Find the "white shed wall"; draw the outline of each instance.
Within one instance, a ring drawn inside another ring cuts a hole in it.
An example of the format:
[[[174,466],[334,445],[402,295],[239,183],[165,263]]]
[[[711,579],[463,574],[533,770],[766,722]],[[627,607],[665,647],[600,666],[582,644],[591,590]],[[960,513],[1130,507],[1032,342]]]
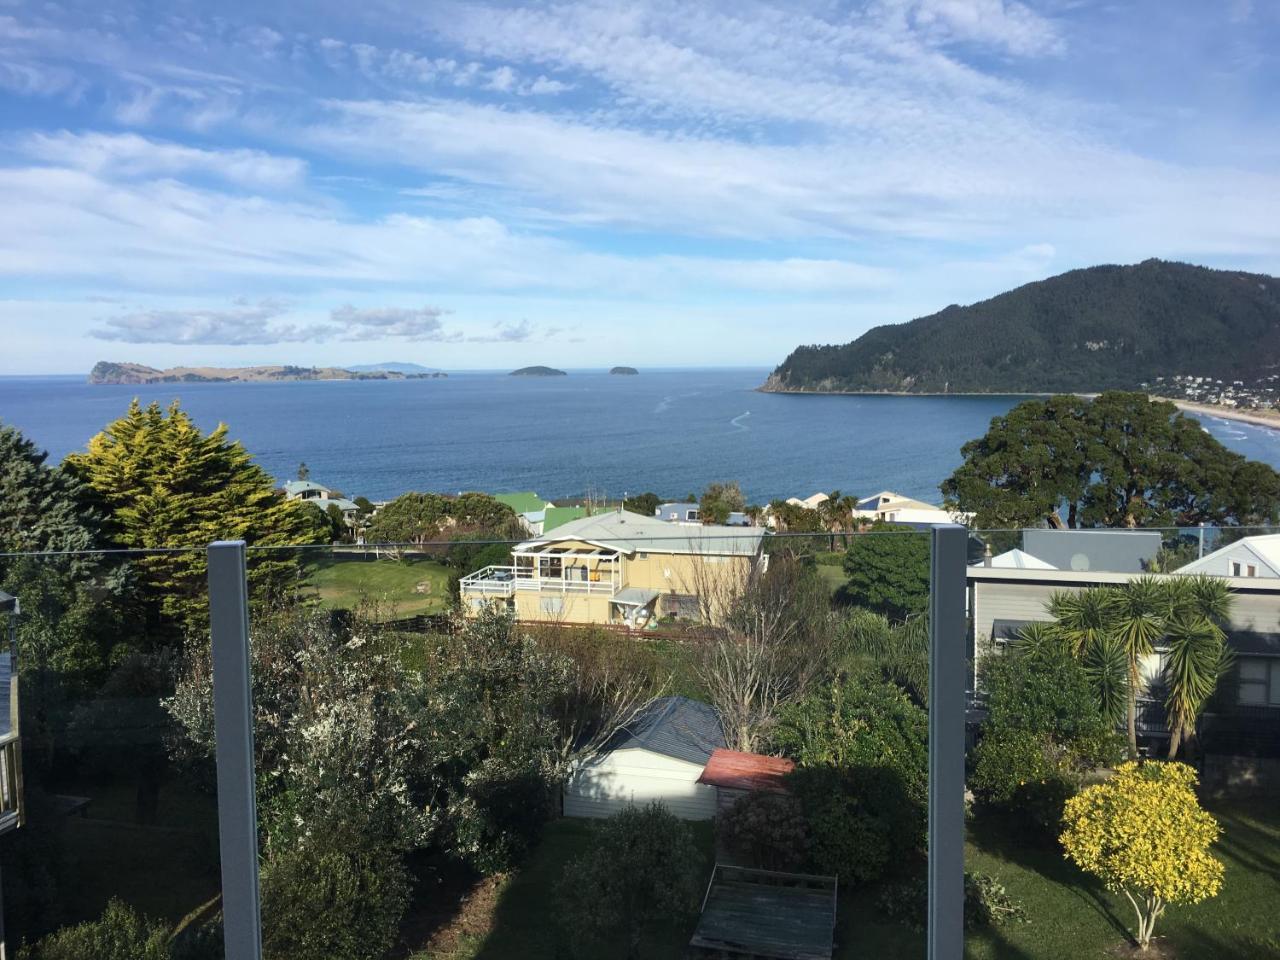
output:
[[[682,819],[705,820],[714,817],[716,810],[716,792],[714,787],[696,782],[705,767],[638,748],[630,748],[600,755],[589,761],[572,774],[564,789],[564,814],[571,817],[600,818],[611,816],[630,804],[643,805],[655,800],[663,802],[671,812]]]

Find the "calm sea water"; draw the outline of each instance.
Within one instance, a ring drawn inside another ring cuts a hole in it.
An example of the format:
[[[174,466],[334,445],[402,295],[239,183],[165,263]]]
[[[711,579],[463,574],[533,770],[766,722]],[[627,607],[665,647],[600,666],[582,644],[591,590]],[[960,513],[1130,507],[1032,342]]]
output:
[[[500,374],[456,374],[438,381],[167,385],[144,387],[88,386],[80,377],[0,378],[0,421],[17,426],[58,460],[83,445],[136,396],[144,402],[177,400],[206,429],[221,422],[280,480],[292,478],[301,460],[309,464],[314,479],[348,493],[382,500],[409,490],[534,490],[549,498],[577,496],[589,491],[611,496],[648,490],[679,498],[716,480],[738,480],[752,502],[837,489],[863,495],[886,489],[937,501],[937,485],[960,462],[959,447],[1021,399],[1016,397],[884,397],[790,396],[755,392],[768,370],[645,371],[633,378],[585,371],[558,378],[515,378]],[[1280,466],[1280,432],[1208,417],[1205,426],[1225,444],[1253,458]]]

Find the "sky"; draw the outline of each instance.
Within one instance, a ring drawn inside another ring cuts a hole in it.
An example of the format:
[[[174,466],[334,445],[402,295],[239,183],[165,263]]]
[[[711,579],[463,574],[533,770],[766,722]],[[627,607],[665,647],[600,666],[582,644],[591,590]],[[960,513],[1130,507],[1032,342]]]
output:
[[[1269,0],[869,0],[865,3],[639,0],[624,3],[318,2],[0,2],[0,374],[83,373],[99,359],[166,365],[418,363],[448,369],[496,369],[540,362],[560,367],[776,365],[799,343],[847,342],[874,325],[904,321],[1078,267],[1159,257],[1280,275],[1280,4]]]

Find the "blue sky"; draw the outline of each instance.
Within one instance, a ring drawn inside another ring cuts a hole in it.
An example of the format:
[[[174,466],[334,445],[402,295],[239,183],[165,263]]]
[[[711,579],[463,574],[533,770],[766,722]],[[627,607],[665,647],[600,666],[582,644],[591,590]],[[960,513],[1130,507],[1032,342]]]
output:
[[[438,367],[776,364],[798,343],[847,341],[875,324],[903,321],[1078,266],[1159,257],[1280,274],[1280,5],[1262,0],[1119,2],[1076,0],[878,0],[862,2],[411,3],[19,3],[0,1],[0,373],[82,372],[100,358],[160,364],[347,363],[411,360]]]

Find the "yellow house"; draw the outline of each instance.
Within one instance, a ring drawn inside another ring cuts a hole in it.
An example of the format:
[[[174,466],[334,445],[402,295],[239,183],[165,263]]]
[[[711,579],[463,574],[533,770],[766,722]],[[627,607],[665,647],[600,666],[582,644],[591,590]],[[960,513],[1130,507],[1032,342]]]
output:
[[[544,536],[521,543],[512,550],[512,565],[487,567],[462,579],[460,587],[463,606],[469,616],[492,603],[502,604],[521,621],[608,624],[641,627],[656,617],[667,615],[698,617],[699,600],[722,596],[767,558],[762,552],[763,530],[742,527],[678,525],[623,510],[571,520]]]

